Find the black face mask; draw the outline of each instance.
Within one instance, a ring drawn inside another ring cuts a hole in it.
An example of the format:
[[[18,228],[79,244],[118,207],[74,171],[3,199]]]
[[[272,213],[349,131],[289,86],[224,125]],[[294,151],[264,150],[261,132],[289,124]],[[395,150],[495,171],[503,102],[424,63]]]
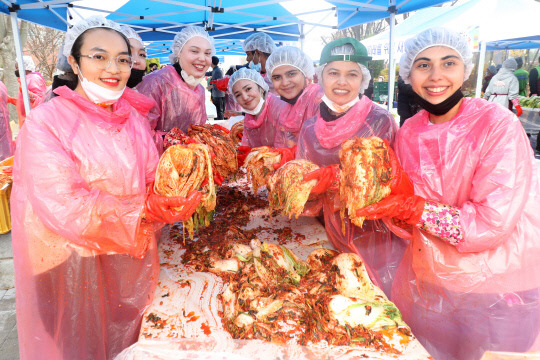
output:
[[[14,72],[16,77],[20,77],[20,75],[19,70],[15,70]]]
[[[441,103],[437,104],[433,104],[421,98],[418,94],[414,93],[414,97],[415,101],[419,106],[427,111],[431,114],[438,116],[444,115],[454,107],[463,97],[460,87],[455,93]]]
[[[132,88],[133,88],[141,82],[145,74],[145,70],[133,69],[132,68],[131,73],[127,83],[127,87]]]

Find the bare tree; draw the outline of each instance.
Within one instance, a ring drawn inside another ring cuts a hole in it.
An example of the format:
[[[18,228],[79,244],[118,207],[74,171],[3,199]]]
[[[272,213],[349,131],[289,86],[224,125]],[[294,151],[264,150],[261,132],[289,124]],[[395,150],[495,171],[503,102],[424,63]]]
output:
[[[42,26],[35,24],[30,24],[29,27],[28,39],[26,44],[26,48],[33,56],[37,61],[36,68],[42,75],[46,81],[52,81],[54,70],[55,72],[58,51],[64,40],[64,35],[61,31]]]
[[[14,73],[15,69],[16,57],[11,21],[9,16],[2,14],[0,17],[0,61],[4,70],[4,76],[3,80],[8,90],[8,94],[13,97],[17,97],[19,84]],[[19,30],[21,37],[22,47],[25,44],[28,32],[28,23],[24,21],[19,21]],[[10,119],[17,121],[17,116],[14,106],[10,106]]]

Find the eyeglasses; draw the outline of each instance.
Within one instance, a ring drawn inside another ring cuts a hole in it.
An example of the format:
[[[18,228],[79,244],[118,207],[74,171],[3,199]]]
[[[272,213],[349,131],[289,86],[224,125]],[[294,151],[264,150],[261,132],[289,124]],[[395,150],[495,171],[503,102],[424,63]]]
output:
[[[132,69],[134,61],[131,56],[127,55],[120,55],[113,58],[110,54],[102,52],[98,52],[88,55],[80,55],[81,57],[85,57],[89,58],[96,67],[102,70],[107,70],[110,66],[113,60],[114,60],[119,71],[124,72],[128,72]]]

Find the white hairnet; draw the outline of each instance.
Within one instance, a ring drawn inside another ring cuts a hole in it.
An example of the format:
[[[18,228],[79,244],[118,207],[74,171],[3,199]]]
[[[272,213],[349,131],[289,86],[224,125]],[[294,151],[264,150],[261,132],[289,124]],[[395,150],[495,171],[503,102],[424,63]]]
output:
[[[253,51],[258,50],[264,53],[272,54],[276,49],[275,43],[272,38],[267,34],[263,32],[258,32],[251,35],[245,39],[242,46],[244,51]]]
[[[294,67],[301,71],[306,78],[311,79],[313,78],[314,72],[313,62],[303,51],[296,47],[290,46],[284,46],[275,50],[268,58],[266,64],[266,70],[271,76],[274,70],[280,66],[289,65]]]
[[[363,94],[368,87],[371,79],[371,74],[368,68],[362,64],[355,62],[360,67],[362,74],[362,80],[359,91],[360,94]],[[350,44],[345,44],[345,45],[334,47],[329,54],[334,55],[354,55],[355,51],[354,47]],[[314,69],[319,81],[321,84],[323,81],[323,69],[330,63],[326,63]]]
[[[231,75],[228,85],[228,89],[229,93],[233,94],[233,87],[236,82],[243,79],[249,80],[257,84],[261,88],[263,89],[265,93],[268,92],[269,88],[268,84],[263,79],[259,72],[243,67],[238,70]],[[234,96],[232,97],[236,100]]]
[[[23,64],[26,72],[26,70],[33,72],[36,70],[35,64],[31,56],[23,56]]]
[[[200,27],[194,26],[188,26],[179,31],[174,38],[173,43],[171,47],[172,55],[168,57],[171,61],[171,63],[176,63],[178,60],[178,56],[185,44],[192,38],[197,36],[207,40],[210,44],[212,51],[212,55],[216,54],[215,48],[214,41],[213,37],[209,35],[207,31]]]
[[[517,69],[517,61],[513,58],[512,57],[507,59],[502,63],[502,68],[505,68],[514,71]]]
[[[99,15],[95,15],[82,20],[69,29],[66,34],[65,39],[63,53],[66,57],[69,57],[74,44],[77,39],[81,35],[86,31],[93,28],[109,28],[122,33],[119,24],[113,21],[107,19]]]
[[[137,32],[132,28],[129,26],[125,24],[120,24],[120,28],[122,33],[129,39],[133,39],[137,40],[142,43],[143,43],[142,39],[141,38]]]
[[[463,35],[448,29],[440,27],[428,29],[422,32],[415,37],[406,41],[404,54],[401,56],[399,74],[406,84],[410,84],[410,74],[413,63],[419,53],[431,47],[438,46],[448,47],[459,53],[465,66],[464,81],[468,79],[472,71],[474,65],[472,61],[473,56],[466,37]]]
[[[63,49],[64,45],[62,45],[59,49],[57,56],[57,60],[56,67],[57,69],[62,71],[65,73],[69,72],[73,72],[73,70],[71,66],[68,62],[67,58],[63,53]]]

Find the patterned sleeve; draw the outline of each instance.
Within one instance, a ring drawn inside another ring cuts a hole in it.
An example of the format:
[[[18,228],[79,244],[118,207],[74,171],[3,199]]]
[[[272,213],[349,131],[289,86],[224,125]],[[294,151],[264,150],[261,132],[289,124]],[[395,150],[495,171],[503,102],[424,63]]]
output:
[[[455,207],[427,200],[426,200],[423,213],[418,225],[420,229],[424,230],[450,244],[455,246],[463,241],[463,236],[460,221],[460,210]]]

